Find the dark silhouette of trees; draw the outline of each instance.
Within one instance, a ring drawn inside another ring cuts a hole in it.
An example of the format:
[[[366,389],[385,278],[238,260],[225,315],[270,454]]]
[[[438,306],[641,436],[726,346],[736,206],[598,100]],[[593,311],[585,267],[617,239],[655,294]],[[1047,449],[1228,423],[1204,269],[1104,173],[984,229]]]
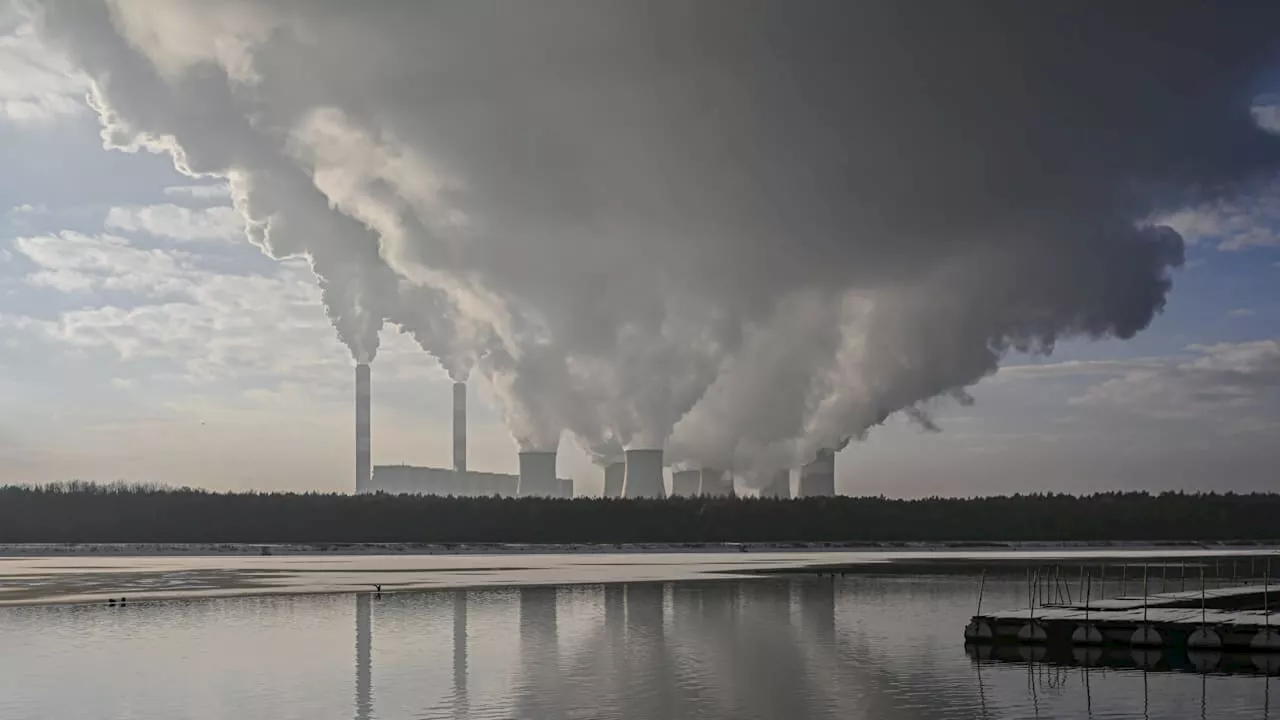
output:
[[[427,542],[431,543],[832,542],[1183,541],[1260,541],[1280,538],[1280,494],[1159,493],[1041,494],[970,498],[889,499],[884,497],[788,499],[678,498],[659,500],[464,498],[417,496],[269,493],[219,493],[196,489],[114,484],[67,483],[42,486],[0,486],[0,543],[80,542],[163,543],[288,543]]]

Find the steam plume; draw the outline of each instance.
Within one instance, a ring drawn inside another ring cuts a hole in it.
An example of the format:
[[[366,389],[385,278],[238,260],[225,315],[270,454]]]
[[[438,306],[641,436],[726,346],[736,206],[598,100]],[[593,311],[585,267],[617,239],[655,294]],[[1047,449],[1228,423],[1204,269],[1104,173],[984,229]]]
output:
[[[903,410],[928,427],[921,404],[940,395],[959,397],[1012,350],[1049,353],[1063,337],[1132,337],[1162,309],[1184,246],[1174,230],[1141,224],[1158,211],[1236,193],[1277,168],[1277,139],[1256,127],[1249,107],[1280,36],[1280,7],[1251,2],[1031,3],[1009,0],[956,3],[630,0],[358,4],[335,0],[189,0],[165,2],[46,0],[43,28],[87,69],[110,145],[167,151],[187,173],[228,176],[253,240],[274,256],[307,255],[320,278],[329,315],[358,361],[371,359],[384,321],[410,332],[459,381],[476,368],[497,388],[521,449],[547,449],[567,430],[604,462],[622,447],[669,448],[668,461],[726,467],[793,468]]]

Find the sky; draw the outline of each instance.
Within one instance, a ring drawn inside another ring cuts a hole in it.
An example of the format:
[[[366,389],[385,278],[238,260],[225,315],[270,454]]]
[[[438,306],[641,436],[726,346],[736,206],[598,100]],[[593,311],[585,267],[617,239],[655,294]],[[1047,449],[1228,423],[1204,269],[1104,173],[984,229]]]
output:
[[[739,36],[704,38],[696,17],[623,34],[605,22],[576,28],[586,54],[598,33],[623,59],[572,85],[548,80],[582,57],[548,59],[559,25],[535,25],[492,61],[504,72],[463,76],[480,90],[457,91],[450,64],[469,62],[467,37],[491,17],[434,18],[430,27],[460,30],[428,37],[430,67],[407,65],[393,33],[366,66],[344,57],[342,43],[290,43],[264,32],[352,36],[410,22],[400,17],[354,19],[334,4],[263,19],[232,0],[169,4],[150,26],[126,3],[106,3],[115,22],[56,15],[40,26],[41,5],[13,4],[0,15],[0,293],[0,479],[5,482],[135,481],[235,490],[353,490],[353,363],[373,351],[373,451],[375,464],[450,465],[451,375],[469,377],[470,468],[514,473],[517,451],[559,441],[559,474],[575,479],[578,494],[598,494],[603,475],[590,456],[661,441],[675,460],[777,465],[852,435],[837,461],[839,491],[856,495],[918,496],[1151,489],[1275,490],[1280,389],[1280,164],[1242,163],[1209,141],[1280,130],[1267,76],[1280,65],[1249,59],[1249,95],[1214,94],[1233,74],[1186,80],[1191,96],[1238,102],[1250,128],[1206,122],[1160,140],[1142,110],[1183,100],[1157,97],[1098,119],[1096,127],[1136,127],[1131,136],[1101,139],[1085,117],[1059,133],[1035,113],[1009,121],[1042,131],[1043,164],[988,130],[986,111],[958,104],[931,161],[944,168],[900,192],[882,166],[874,183],[820,160],[853,140],[821,145],[794,132],[912,133],[913,104],[864,119],[853,97],[827,114],[781,113],[794,86],[761,84],[738,96],[734,77],[764,77],[762,69],[734,55]],[[1123,206],[1129,226],[1106,226],[1119,203],[1097,171],[1171,183],[1174,149],[1187,146],[1197,189],[1248,175],[1246,191],[1181,195],[1177,204]],[[669,87],[656,81],[614,98],[614,74],[661,79],[686,68],[706,68],[708,85]],[[316,237],[353,219],[377,250],[372,261]],[[969,188],[964,142],[992,142],[982,182]],[[750,107],[759,119],[701,115],[706,88],[724,93],[724,113]],[[1007,222],[1039,240],[968,241]],[[339,78],[323,86],[295,66],[333,59]],[[156,69],[130,76],[113,32]],[[252,132],[272,122],[290,125],[278,147]],[[1176,230],[1181,243],[1133,229],[1139,221]],[[931,144],[940,119],[928,118],[911,147]],[[229,42],[183,44],[194,26]],[[216,105],[209,87],[252,89]],[[741,148],[706,132],[756,142],[744,167]],[[518,106],[508,98],[541,82],[546,91]],[[1099,231],[1056,236],[1062,218]],[[737,187],[748,173],[777,174],[778,181]],[[510,116],[538,142],[511,142]],[[870,140],[848,152],[884,164]],[[796,178],[814,178],[813,192],[788,194]],[[404,91],[418,80],[433,93],[429,102]],[[189,118],[155,111],[166,106],[195,108]],[[655,56],[653,37],[678,49]],[[783,198],[762,215],[758,197]],[[388,308],[371,323],[373,297]],[[892,163],[926,170],[924,158]],[[206,88],[202,67],[221,72]],[[625,107],[599,109],[601,96]]]

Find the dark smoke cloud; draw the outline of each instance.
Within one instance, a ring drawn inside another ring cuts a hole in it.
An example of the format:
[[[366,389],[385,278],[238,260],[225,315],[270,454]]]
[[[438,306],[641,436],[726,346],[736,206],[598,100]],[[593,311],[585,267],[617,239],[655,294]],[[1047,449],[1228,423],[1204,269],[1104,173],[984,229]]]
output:
[[[45,31],[87,67],[113,144],[164,147],[193,172],[229,175],[256,240],[271,253],[311,256],[337,329],[357,357],[371,355],[384,320],[405,327],[458,378],[476,367],[503,396],[513,434],[524,448],[553,446],[565,429],[603,460],[622,446],[669,446],[673,460],[722,466],[790,467],[903,411],[929,427],[923,403],[979,381],[1011,350],[1048,353],[1063,337],[1132,337],[1162,309],[1184,246],[1175,231],[1141,223],[1158,212],[1237,193],[1275,172],[1280,146],[1256,125],[1250,109],[1280,38],[1280,8],[1254,2],[763,2],[758,0],[408,3],[199,0],[160,3],[47,0]]]

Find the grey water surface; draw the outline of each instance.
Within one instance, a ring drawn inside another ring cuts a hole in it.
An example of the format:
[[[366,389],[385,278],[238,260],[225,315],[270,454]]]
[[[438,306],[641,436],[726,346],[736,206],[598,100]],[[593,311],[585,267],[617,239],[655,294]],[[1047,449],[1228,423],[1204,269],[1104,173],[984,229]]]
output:
[[[456,718],[611,719],[725,718],[740,719],[866,718],[876,720],[1006,718],[1268,718],[1280,678],[1107,667],[1082,668],[1031,662],[980,662],[969,657],[961,631],[977,600],[977,577],[865,575],[833,578],[808,575],[756,579],[360,594],[181,600],[108,607],[101,605],[0,608],[0,719],[350,718],[372,720]],[[1019,580],[986,580],[984,607],[1018,606],[1027,588]]]

